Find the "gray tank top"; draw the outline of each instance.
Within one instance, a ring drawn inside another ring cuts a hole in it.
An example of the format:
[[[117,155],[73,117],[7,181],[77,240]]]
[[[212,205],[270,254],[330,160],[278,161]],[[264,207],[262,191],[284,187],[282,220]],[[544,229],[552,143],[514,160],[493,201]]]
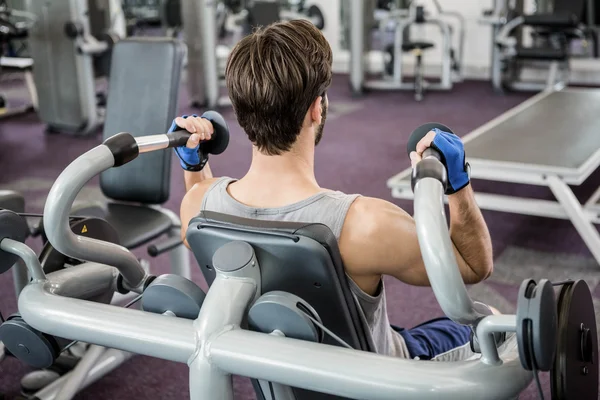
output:
[[[284,221],[314,223],[320,223],[329,227],[339,242],[340,236],[346,215],[351,205],[359,195],[349,195],[339,192],[322,192],[296,203],[276,208],[256,208],[247,206],[237,201],[227,191],[227,186],[236,179],[225,177],[214,182],[203,197],[202,210],[217,212],[245,218],[278,221]],[[382,279],[377,295],[372,296],[362,291],[350,277],[348,277],[349,286],[358,304],[369,327],[377,353],[404,358],[409,358],[409,353],[403,338],[390,325],[387,312],[384,284]]]

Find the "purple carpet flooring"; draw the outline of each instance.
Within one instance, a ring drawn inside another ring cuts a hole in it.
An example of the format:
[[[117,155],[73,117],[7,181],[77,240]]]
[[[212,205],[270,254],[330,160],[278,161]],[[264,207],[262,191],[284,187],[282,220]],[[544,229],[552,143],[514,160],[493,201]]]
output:
[[[386,184],[388,178],[410,165],[404,149],[411,130],[424,122],[438,121],[448,125],[458,134],[465,134],[528,98],[528,94],[495,95],[487,82],[467,82],[457,85],[452,92],[428,93],[422,103],[415,103],[412,93],[371,93],[361,98],[352,98],[346,76],[335,76],[333,86],[329,93],[330,113],[323,140],[316,153],[316,175],[322,186],[347,192],[383,198],[392,201],[412,213],[411,202],[392,199]],[[484,211],[484,215],[489,226],[499,267],[498,275],[504,278],[470,288],[484,297],[500,299],[507,310],[513,307],[521,273],[537,279],[545,277],[536,262],[522,263],[522,259],[531,260],[534,253],[549,261],[564,259],[568,268],[572,259],[587,267],[580,274],[597,283],[597,267],[585,245],[570,222]],[[99,136],[79,138],[62,135],[47,135],[37,117],[33,114],[0,122],[0,189],[17,188],[26,196],[28,212],[40,212],[50,185],[69,162],[101,141]],[[81,392],[76,399],[188,399],[188,371],[185,365],[137,356]],[[408,327],[439,315],[440,310],[430,289],[410,287],[388,278],[386,285],[391,321],[395,324]],[[232,110],[223,110],[231,128],[231,143],[226,153],[210,160],[215,175],[242,176],[250,164],[251,146],[236,122]],[[19,394],[19,379],[28,369],[13,359],[7,359],[0,366],[0,391],[10,399]],[[473,182],[477,190],[519,194],[551,199],[551,193],[545,189],[494,184],[487,182]],[[0,279],[0,309],[5,316],[17,310],[10,274],[4,274]],[[181,170],[173,159],[171,196],[165,207],[178,211],[184,190]],[[582,186],[574,189],[580,200],[584,200],[600,185],[600,174],[596,173]],[[236,379],[236,399],[253,399],[254,395],[246,379]],[[153,271],[168,272],[168,258],[151,259]],[[199,112],[188,107],[188,96],[184,87],[180,97],[180,113]],[[525,399],[538,398],[531,386],[520,398]],[[199,273],[195,271],[194,279],[204,286]],[[96,180],[89,183],[92,192],[98,188]],[[39,243],[32,239],[29,244],[39,251]],[[542,379],[548,397],[548,378]],[[146,251],[141,250],[136,253],[141,257]]]

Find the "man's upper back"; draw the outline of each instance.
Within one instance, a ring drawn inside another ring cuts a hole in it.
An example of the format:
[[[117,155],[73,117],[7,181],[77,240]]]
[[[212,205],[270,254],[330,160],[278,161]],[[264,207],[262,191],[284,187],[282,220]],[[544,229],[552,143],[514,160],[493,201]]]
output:
[[[260,208],[247,206],[236,200],[228,193],[227,188],[236,179],[224,177],[214,181],[206,191],[202,201],[201,210],[207,210],[246,218],[277,221],[284,221],[320,223],[329,227],[339,242],[346,215],[351,205],[359,195],[349,195],[335,191],[324,191],[289,205],[273,208]]]

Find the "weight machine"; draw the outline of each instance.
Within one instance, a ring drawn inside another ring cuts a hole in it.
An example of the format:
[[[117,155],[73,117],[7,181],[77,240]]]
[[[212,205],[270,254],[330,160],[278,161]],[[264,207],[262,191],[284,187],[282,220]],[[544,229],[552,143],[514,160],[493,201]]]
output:
[[[224,72],[227,58],[229,54],[229,47],[219,43],[219,37],[224,25],[229,26],[241,26],[237,32],[241,35],[248,34],[253,26],[264,26],[277,21],[301,18],[311,21],[321,30],[326,26],[326,20],[316,1],[306,1],[303,5],[297,4],[283,8],[276,0],[248,1],[230,9],[238,12],[229,14],[230,22],[218,22],[223,20],[222,16],[227,14],[223,8],[224,4],[218,1],[200,0],[181,0],[181,21],[183,34],[187,39],[188,50],[187,57],[187,81],[193,107],[205,107],[212,108],[231,105],[228,96],[222,94],[222,88],[224,84]],[[169,20],[178,21],[177,17],[170,16]]]
[[[37,109],[37,93],[33,78],[32,68],[34,63],[30,57],[22,57],[13,50],[13,45],[18,41],[26,40],[28,36],[30,27],[35,21],[34,16],[26,12],[12,8],[4,0],[0,0],[0,75],[13,72],[23,74],[31,103],[15,107],[10,104],[6,96],[0,93],[0,119],[8,118],[14,116],[23,114]]]
[[[536,12],[532,14],[525,14],[523,0],[511,1],[494,1],[493,9],[485,11],[481,23],[489,25],[492,30],[491,80],[495,91],[501,92],[507,89],[512,90],[536,91],[563,87],[568,84],[570,71],[570,60],[575,56],[571,48],[574,41],[579,40],[590,49],[586,52],[594,55],[597,51],[597,32],[583,23],[584,9],[590,6],[590,0],[559,0],[538,2]],[[526,68],[547,71],[547,77],[545,82],[537,80],[531,81],[524,79],[523,72]],[[530,44],[526,45],[527,38],[524,34],[531,31]]]
[[[119,3],[115,0],[54,0],[50,2],[26,0],[26,10],[36,16],[36,21],[31,28],[29,36],[29,47],[35,67],[34,79],[38,94],[38,116],[47,126],[49,132],[63,132],[75,135],[88,135],[94,133],[104,120],[105,95],[98,91],[96,79],[105,77],[109,74],[111,48],[126,32],[125,23]]]
[[[382,36],[391,24],[393,24],[394,37],[393,44],[387,47],[385,54],[388,59],[384,61],[383,78],[373,80],[365,80],[364,50],[368,47],[364,42],[370,38],[365,33],[370,32],[369,26],[365,22],[362,10],[364,6],[363,0],[354,0],[351,4],[351,42],[350,82],[353,93],[360,94],[364,89],[383,90],[414,90],[416,101],[421,101],[425,90],[451,90],[454,83],[462,81],[462,64],[465,30],[464,18],[459,13],[443,11],[439,2],[435,1],[437,16],[432,18],[423,7],[412,1],[408,9],[396,8],[390,9],[387,14],[379,19],[379,28]],[[423,55],[426,50],[434,47],[434,43],[423,41],[413,41],[409,39],[409,30],[411,26],[426,24],[438,26],[442,35],[442,69],[439,83],[430,83],[425,80],[422,61]],[[415,65],[414,82],[405,82],[402,56],[404,52],[412,52],[415,56]],[[452,18],[456,21],[458,42],[457,50],[453,50],[454,27],[447,21],[448,17]]]

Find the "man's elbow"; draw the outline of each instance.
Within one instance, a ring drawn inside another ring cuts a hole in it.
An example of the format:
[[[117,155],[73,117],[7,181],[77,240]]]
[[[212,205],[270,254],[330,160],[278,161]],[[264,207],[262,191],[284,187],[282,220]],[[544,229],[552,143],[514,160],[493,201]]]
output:
[[[467,283],[472,284],[479,283],[488,279],[492,275],[493,271],[493,260],[488,260],[490,261],[485,262],[480,265],[476,266],[477,267],[469,266],[472,272],[471,277]]]

